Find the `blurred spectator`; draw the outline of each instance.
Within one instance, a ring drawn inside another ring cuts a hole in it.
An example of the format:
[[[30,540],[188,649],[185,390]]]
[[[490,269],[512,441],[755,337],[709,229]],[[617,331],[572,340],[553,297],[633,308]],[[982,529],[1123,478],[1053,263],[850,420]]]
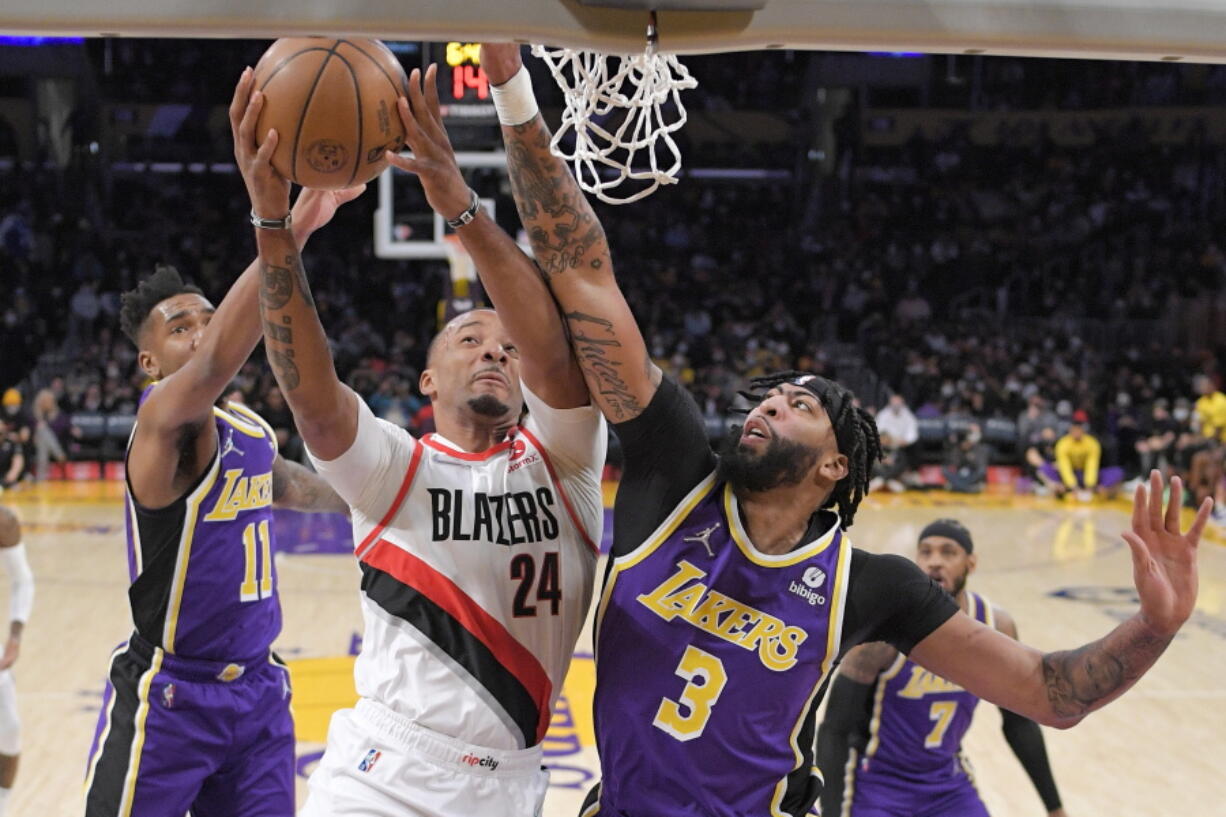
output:
[[[72,438],[81,434],[71,423],[69,416],[60,409],[53,392],[49,389],[42,389],[36,394],[33,405],[35,465],[34,470],[35,479],[47,480],[50,460],[62,463],[67,459],[66,448]]]
[[[918,439],[918,427],[916,418],[907,405],[902,395],[897,392],[890,397],[887,405],[875,415],[882,446],[882,459],[877,463],[870,490],[880,488],[883,483],[892,492],[903,492],[911,467],[908,450]]]
[[[367,403],[375,415],[396,425],[407,428],[411,425],[413,417],[421,407],[422,401],[414,397],[408,382],[404,377],[393,375],[382,379],[374,393],[367,398]]]
[[[1051,468],[1056,459],[1055,448],[1058,438],[1056,426],[1042,426],[1037,436],[1025,450],[1024,461],[1028,469],[1030,478],[1037,482],[1038,486],[1034,492],[1042,495],[1053,493],[1059,494],[1063,491],[1058,472]]]
[[[982,491],[986,480],[990,449],[982,440],[981,427],[976,423],[971,423],[964,432],[952,434],[948,440],[942,472],[949,490],[959,493],[977,493]]]
[[[1176,446],[1181,430],[1180,424],[1171,417],[1167,401],[1161,398],[1154,401],[1148,421],[1142,425],[1142,435],[1135,445],[1140,458],[1138,476],[1142,478],[1153,469],[1159,469],[1164,474],[1164,479],[1169,477],[1174,461]]]
[[[17,484],[21,480],[26,468],[26,460],[21,443],[5,419],[0,419],[0,489],[7,489]]]
[[[33,436],[33,424],[29,413],[24,409],[22,393],[16,388],[7,388],[0,399],[0,413],[7,424],[9,433],[24,447],[30,444]]]
[[[1198,396],[1194,407],[1200,431],[1204,437],[1218,441],[1226,441],[1226,395],[1217,389],[1210,377],[1201,373],[1194,378],[1194,390]]]
[[[1054,442],[1054,434],[1058,427],[1059,421],[1055,413],[1050,410],[1042,396],[1036,393],[1029,397],[1026,408],[1017,418],[1018,445],[1024,455],[1030,449],[1040,445],[1042,439],[1049,439]]]
[[[1096,492],[1104,496],[1114,496],[1123,480],[1122,468],[1114,467],[1100,468],[1102,450],[1099,441],[1087,431],[1088,417],[1084,411],[1078,410],[1074,414],[1067,434],[1058,440],[1055,447],[1055,464],[1048,463],[1044,467],[1045,475],[1056,484],[1056,494],[1062,497],[1074,491],[1079,499],[1087,502]]]

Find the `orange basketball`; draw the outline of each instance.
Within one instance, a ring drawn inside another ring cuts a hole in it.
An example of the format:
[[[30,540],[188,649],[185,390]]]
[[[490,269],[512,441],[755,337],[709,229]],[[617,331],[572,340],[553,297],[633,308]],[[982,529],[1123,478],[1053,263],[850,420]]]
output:
[[[305,37],[278,39],[263,55],[255,68],[255,87],[263,92],[266,98],[257,124],[257,142],[262,142],[270,127],[278,130],[279,140],[271,164],[283,175],[306,188],[341,189],[370,181],[387,166],[383,151],[400,149],[405,135],[396,107],[397,96],[407,95],[407,78],[397,58],[378,40]]]

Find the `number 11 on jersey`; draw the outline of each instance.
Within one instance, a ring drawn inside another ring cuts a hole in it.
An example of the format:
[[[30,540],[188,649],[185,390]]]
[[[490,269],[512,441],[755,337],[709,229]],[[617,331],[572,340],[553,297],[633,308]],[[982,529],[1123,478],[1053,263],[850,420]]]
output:
[[[257,560],[257,523],[252,523],[246,526],[242,535],[245,560],[244,580],[240,589],[240,598],[242,602],[256,601],[271,597],[273,590],[271,543],[268,520],[258,522],[259,555]]]

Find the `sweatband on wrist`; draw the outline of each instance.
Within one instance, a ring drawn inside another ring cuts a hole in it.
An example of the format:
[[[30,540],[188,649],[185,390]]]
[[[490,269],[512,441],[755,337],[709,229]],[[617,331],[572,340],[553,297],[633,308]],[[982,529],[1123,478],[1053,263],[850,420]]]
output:
[[[498,86],[491,86],[491,95],[501,125],[511,127],[523,124],[534,118],[539,112],[532,85],[530,76],[525,66],[521,67],[506,83]]]
[[[10,620],[25,623],[28,619],[32,608],[34,596],[34,577],[28,562],[24,545],[19,544],[12,547],[0,548],[0,558],[4,563],[9,574],[11,583],[10,602]]]

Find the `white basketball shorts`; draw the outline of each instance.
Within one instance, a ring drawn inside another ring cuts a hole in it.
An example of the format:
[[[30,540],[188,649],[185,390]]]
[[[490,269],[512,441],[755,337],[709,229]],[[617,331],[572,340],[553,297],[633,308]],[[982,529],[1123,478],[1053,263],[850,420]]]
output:
[[[383,705],[363,698],[355,708],[336,711],[330,722],[325,753],[308,781],[309,793],[299,817],[540,817],[549,776],[541,765],[541,747],[512,751],[484,748],[445,736],[410,722]]]

